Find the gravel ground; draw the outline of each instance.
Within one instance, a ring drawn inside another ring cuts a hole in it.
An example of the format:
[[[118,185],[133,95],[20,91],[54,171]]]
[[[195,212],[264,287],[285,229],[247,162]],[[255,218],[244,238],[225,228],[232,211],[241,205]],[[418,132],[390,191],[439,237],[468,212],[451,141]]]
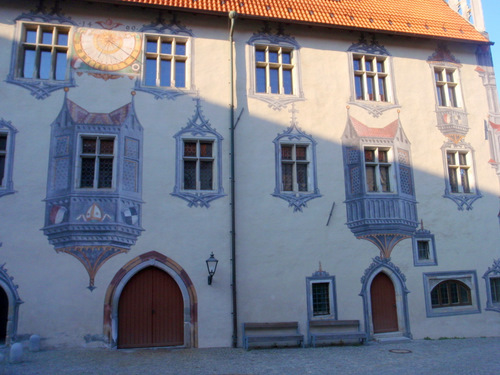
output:
[[[185,375],[247,375],[366,374],[402,375],[419,374],[459,375],[463,374],[494,375],[500,374],[500,337],[490,338],[432,340],[415,340],[403,343],[385,344],[372,343],[361,346],[335,346],[312,348],[255,349],[249,351],[227,348],[193,349],[142,349],[130,350],[92,349],[85,348],[48,350],[32,353],[25,350],[23,363],[11,364],[6,357],[0,365],[0,375],[65,375],[95,374],[102,375],[114,374],[127,375],[166,374]]]

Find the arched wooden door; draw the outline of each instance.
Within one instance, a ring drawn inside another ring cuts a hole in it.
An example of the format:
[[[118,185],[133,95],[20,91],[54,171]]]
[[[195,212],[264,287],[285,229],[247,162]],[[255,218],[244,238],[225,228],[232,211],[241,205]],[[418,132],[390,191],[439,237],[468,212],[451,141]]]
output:
[[[7,334],[8,312],[9,308],[9,304],[8,297],[5,291],[1,286],[0,289],[0,344],[5,344],[5,342]]]
[[[182,293],[174,279],[167,273],[155,267],[147,267],[133,276],[125,286],[120,297],[118,309],[118,348],[174,346],[184,345],[184,309]]]
[[[371,294],[371,304],[373,325],[374,333],[381,333],[398,331],[398,320],[394,285],[391,279],[384,273],[380,272],[372,281],[370,292]]]

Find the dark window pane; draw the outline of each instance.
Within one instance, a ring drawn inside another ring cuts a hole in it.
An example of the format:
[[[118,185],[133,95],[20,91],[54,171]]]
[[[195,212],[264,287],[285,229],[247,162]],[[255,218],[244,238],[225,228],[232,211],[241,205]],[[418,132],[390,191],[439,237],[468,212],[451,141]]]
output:
[[[385,77],[382,77],[378,79],[379,89],[379,100],[382,101],[387,101],[387,93],[385,81]]]
[[[184,156],[188,156],[196,157],[196,142],[184,142]]]
[[[367,191],[372,192],[376,192],[377,190],[377,186],[375,178],[375,166],[366,166],[366,179]]]
[[[176,55],[180,55],[185,56],[186,54],[186,44],[182,43],[177,43],[176,45],[176,49],[175,53]]]
[[[293,191],[293,164],[283,163],[282,164],[282,187],[283,191]]]
[[[167,87],[171,86],[171,61],[169,60],[161,60],[160,63],[160,86]]]
[[[211,161],[201,161],[200,164],[200,186],[201,190],[212,190],[213,170],[213,162]]]
[[[256,71],[256,87],[257,87],[256,91],[261,93],[265,93],[266,91],[266,72],[265,68],[257,68]]]
[[[164,54],[172,54],[172,42],[166,41],[162,41],[161,44],[161,53]]]
[[[313,316],[321,315],[330,315],[329,287],[329,283],[313,283],[312,287]]]
[[[40,79],[48,79],[53,78],[50,76],[51,72],[51,52],[49,51],[43,51],[42,49],[40,57],[39,76]]]
[[[87,154],[95,154],[97,149],[96,144],[97,146],[97,140],[94,138],[84,138],[82,141],[82,153]]]
[[[361,65],[361,59],[355,59],[354,58],[353,63],[354,70],[362,70]]]
[[[445,282],[442,283],[438,285],[439,289],[441,304],[442,305],[448,305],[449,303],[449,299],[447,283]]]
[[[203,157],[212,157],[212,143],[206,142],[200,142],[200,156]]]
[[[390,168],[387,166],[381,166],[379,167],[380,171],[380,179],[381,187],[383,192],[391,192],[389,170]]]
[[[99,161],[99,169],[98,184],[98,188],[111,188],[112,186],[113,168],[113,159],[111,158],[100,158]]]
[[[430,259],[429,242],[427,241],[417,241],[418,253],[418,259],[421,260],[428,260]]]
[[[42,34],[42,44],[52,44],[52,31],[43,31]]]
[[[105,140],[105,139],[100,141],[100,154],[103,154],[112,155],[114,151],[114,140],[112,139]]]
[[[148,40],[146,44],[146,52],[153,53],[157,53],[157,42],[156,40],[152,41],[153,40]]]
[[[291,64],[291,52],[282,52],[282,63],[285,64]]]
[[[296,146],[296,160],[307,160],[307,146]]]
[[[7,134],[0,134],[0,151],[6,151],[7,143]]]
[[[5,170],[5,166],[6,156],[4,155],[0,155],[0,186],[2,186],[4,185],[3,182]]]
[[[461,168],[460,171],[462,188],[464,193],[469,193],[471,192],[470,187],[468,173],[468,169]]]
[[[457,284],[455,283],[451,283],[449,284],[449,288],[451,304],[458,304],[459,302],[458,291]]]
[[[292,90],[292,71],[290,70],[283,70],[283,78],[284,94],[288,94],[289,95],[293,93]]]
[[[453,77],[453,72],[451,72],[447,71],[446,74],[446,81],[449,82],[454,82]]]
[[[437,86],[437,92],[438,102],[439,106],[446,106],[445,97],[444,87],[442,86]]]
[[[493,304],[494,303],[500,303],[500,277],[493,277],[495,278],[490,278],[490,287],[492,299]]]
[[[35,64],[36,54],[35,50],[30,49],[26,49],[24,52],[24,56],[23,77],[26,78],[33,78]]]
[[[59,31],[57,38],[57,45],[66,46],[68,45],[68,34],[64,32]]]
[[[377,61],[377,71],[382,73],[385,72],[384,62],[382,61]]]
[[[452,193],[458,193],[458,186],[457,169],[455,168],[448,168],[449,178],[450,188]]]
[[[378,155],[379,161],[379,162],[384,163],[388,162],[388,158],[387,151],[379,149]]]
[[[436,307],[439,306],[440,303],[439,302],[438,287],[435,287],[431,292],[431,301],[432,307]]]
[[[189,190],[195,190],[196,188],[196,161],[184,161],[184,189]]]
[[[273,94],[279,93],[279,70],[277,69],[270,69],[269,71],[270,75],[270,79],[271,93],[275,93]]]
[[[263,50],[256,50],[256,61],[259,62],[265,62],[265,51]]]
[[[175,64],[175,87],[186,87],[185,74],[186,65],[184,61],[176,61]]]
[[[459,153],[459,164],[464,166],[467,165],[467,154],[465,153]]]
[[[66,52],[57,52],[56,57],[55,78],[57,80],[65,80],[66,78],[66,73],[67,59]]]
[[[156,86],[156,59],[152,59],[148,58],[149,59],[146,59],[145,83],[146,85],[151,86]]]
[[[375,100],[374,77],[370,76],[369,76],[366,78],[367,84],[368,100]]]
[[[375,160],[375,151],[373,150],[366,150],[364,151],[365,157],[365,161],[368,162],[374,162]]]
[[[299,163],[296,165],[297,175],[297,180],[298,190],[301,191],[308,191],[307,178],[308,180],[307,171],[308,165]]]
[[[95,170],[95,158],[82,158],[81,162],[82,162],[81,168],[80,185],[81,188],[92,188],[93,186]]]
[[[448,165],[456,165],[455,157],[455,153],[451,152],[447,153],[447,161]]]
[[[448,89],[448,94],[450,102],[450,106],[455,107],[457,107],[456,92],[455,87],[453,86],[449,86]]]
[[[356,99],[359,100],[363,100],[363,94],[364,90],[362,76],[355,76],[355,81]]]
[[[28,30],[27,29],[26,34],[25,42],[30,43],[36,43],[37,41],[37,32],[34,30]]]
[[[282,160],[292,160],[292,154],[293,146],[283,145],[282,144],[281,149]]]
[[[435,78],[436,82],[444,81],[443,80],[443,71],[435,70]]]
[[[278,52],[276,51],[270,51],[269,54],[269,62],[276,63],[278,62]]]
[[[373,71],[373,62],[371,60],[367,60],[366,59],[365,64],[366,71]]]
[[[470,295],[468,288],[467,289],[464,285],[458,284],[460,295],[460,303],[463,304],[471,304],[470,297],[469,299]]]

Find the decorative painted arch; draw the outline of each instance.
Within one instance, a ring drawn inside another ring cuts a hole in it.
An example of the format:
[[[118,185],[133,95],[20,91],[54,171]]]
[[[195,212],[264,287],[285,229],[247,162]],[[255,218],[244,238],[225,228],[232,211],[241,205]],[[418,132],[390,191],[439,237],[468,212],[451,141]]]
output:
[[[396,297],[396,303],[398,319],[399,332],[405,337],[412,338],[410,326],[407,295],[409,291],[406,286],[406,278],[399,268],[390,261],[390,258],[374,257],[372,263],[365,271],[361,279],[362,287],[361,291],[359,295],[363,298],[363,304],[365,328],[366,333],[369,338],[374,336],[372,315],[371,308],[371,296],[370,291],[371,285],[375,277],[380,273],[385,273],[391,280],[394,286]]]
[[[128,281],[136,274],[140,271],[150,266],[157,267],[170,275],[177,283],[181,291],[184,302],[184,326],[185,338],[184,336],[185,347],[198,347],[197,306],[197,295],[193,283],[184,269],[177,263],[163,254],[155,251],[151,251],[134,258],[118,271],[108,287],[105,297],[104,308],[104,336],[108,337],[109,343],[112,347],[116,347],[118,338],[118,307],[121,294]]]
[[[18,323],[18,317],[19,307],[23,302],[20,298],[17,290],[18,286],[14,284],[13,277],[9,276],[5,267],[5,264],[0,266],[0,286],[5,292],[7,296],[8,300],[8,311],[5,343],[6,347],[16,340],[17,329]]]

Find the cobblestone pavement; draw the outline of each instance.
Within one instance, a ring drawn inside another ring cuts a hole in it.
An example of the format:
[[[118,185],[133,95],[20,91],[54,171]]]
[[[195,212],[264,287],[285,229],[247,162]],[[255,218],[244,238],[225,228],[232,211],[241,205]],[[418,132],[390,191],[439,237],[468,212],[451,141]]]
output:
[[[488,375],[500,374],[500,337],[490,338],[432,340],[416,340],[404,343],[386,344],[371,343],[363,346],[334,346],[315,348],[256,349],[248,351],[241,349],[222,348],[200,349],[153,349],[115,350],[99,348],[60,349],[48,350],[32,353],[25,350],[23,363],[11,364],[6,357],[0,365],[0,375],[60,375],[69,374],[73,375],[88,374],[106,375],[110,374],[137,375],[159,374],[192,375],[245,375],[370,374],[398,375],[419,374],[457,375],[466,374]]]

